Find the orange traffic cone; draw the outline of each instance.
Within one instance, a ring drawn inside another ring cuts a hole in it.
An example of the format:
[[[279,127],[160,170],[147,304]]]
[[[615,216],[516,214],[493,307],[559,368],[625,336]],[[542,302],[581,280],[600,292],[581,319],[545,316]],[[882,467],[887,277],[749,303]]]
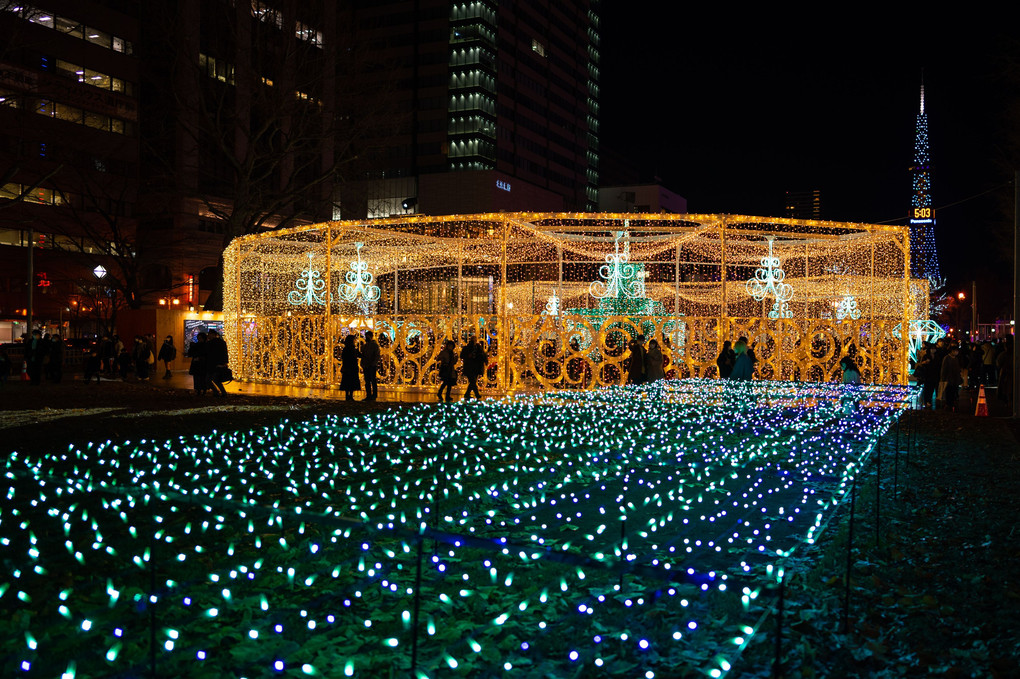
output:
[[[988,410],[985,393],[984,386],[980,386],[979,391],[975,413],[975,416],[983,416],[987,417],[989,415]]]

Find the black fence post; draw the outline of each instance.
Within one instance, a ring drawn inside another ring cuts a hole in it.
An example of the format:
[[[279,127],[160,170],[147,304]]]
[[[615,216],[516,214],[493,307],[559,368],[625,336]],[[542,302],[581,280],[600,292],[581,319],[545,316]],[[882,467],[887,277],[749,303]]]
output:
[[[421,591],[422,575],[423,551],[423,544],[424,538],[420,529],[417,541],[417,561],[415,579],[415,584],[412,625],[412,652],[410,672],[413,677],[416,670],[418,647]]]
[[[842,631],[845,635],[849,630],[849,614],[850,586],[852,563],[853,532],[855,512],[855,501],[857,478],[855,474],[851,488],[850,514],[847,544],[846,571],[845,580]]]
[[[777,623],[776,636],[775,655],[773,667],[773,677],[779,678],[784,676],[782,658],[783,627],[784,619],[785,574],[779,576],[778,602],[777,605]]]
[[[150,512],[149,525],[149,594],[147,603],[149,614],[149,635],[150,675],[151,679],[157,679],[157,649],[156,586],[156,574],[155,567],[156,557],[155,550],[156,536],[156,523],[154,515],[155,494],[149,496],[148,502]]]
[[[880,546],[880,507],[881,485],[881,438],[879,438],[876,445],[876,463],[877,467],[876,478],[876,495],[875,510],[876,514],[875,523],[875,537],[876,547]]]

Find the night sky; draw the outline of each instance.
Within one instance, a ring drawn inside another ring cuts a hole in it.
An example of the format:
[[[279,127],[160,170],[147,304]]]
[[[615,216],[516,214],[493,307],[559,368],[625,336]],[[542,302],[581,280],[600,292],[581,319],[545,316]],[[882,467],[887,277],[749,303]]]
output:
[[[911,193],[909,174],[923,68],[933,169],[933,188],[940,262],[951,287],[968,286],[972,277],[1011,279],[1012,239],[1002,234],[1006,260],[997,257],[996,228],[1001,232],[1012,209],[1011,167],[1017,165],[1020,41],[1006,36],[1006,17],[985,16],[983,26],[968,27],[966,16],[936,18],[918,25],[906,18],[834,14],[822,20],[821,14],[837,11],[825,5],[806,15],[747,14],[730,3],[721,8],[636,14],[634,2],[603,4],[601,113],[603,149],[622,154],[636,164],[645,182],[659,176],[664,186],[687,198],[689,212],[782,216],[785,190],[821,189],[823,219],[905,224]]]

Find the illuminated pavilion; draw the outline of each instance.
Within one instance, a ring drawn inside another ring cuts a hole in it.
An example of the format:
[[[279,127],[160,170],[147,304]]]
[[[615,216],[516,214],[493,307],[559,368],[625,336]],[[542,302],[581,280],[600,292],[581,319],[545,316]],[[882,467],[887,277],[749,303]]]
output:
[[[717,377],[716,359],[724,341],[746,336],[755,350],[759,379],[832,381],[840,379],[839,361],[848,354],[856,360],[865,383],[906,384],[909,346],[900,330],[926,318],[928,281],[911,277],[909,227],[726,215],[501,213],[325,223],[239,237],[225,251],[224,313],[233,371],[240,380],[332,388],[340,382],[340,343],[345,335],[373,328],[381,346],[380,386],[398,389],[434,389],[438,382],[437,357],[446,338],[462,346],[470,334],[487,344],[490,362],[480,385],[492,393],[565,388],[586,389],[625,382],[629,340],[639,334],[659,340],[669,377]]]

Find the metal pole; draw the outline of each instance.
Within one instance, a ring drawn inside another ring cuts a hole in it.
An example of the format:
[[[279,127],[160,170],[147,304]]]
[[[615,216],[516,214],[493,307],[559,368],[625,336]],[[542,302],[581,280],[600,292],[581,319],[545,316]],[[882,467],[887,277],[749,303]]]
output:
[[[419,529],[417,544],[417,562],[415,580],[412,637],[412,655],[410,672],[414,675],[416,668],[418,648],[420,608],[420,594],[422,578],[423,546],[423,535]]]
[[[675,272],[675,287],[674,316],[679,316],[679,293],[680,271],[680,246],[679,243],[676,247]]]
[[[1014,217],[1015,221],[1014,228],[1014,268],[1013,333],[1013,347],[1012,360],[1013,380],[1012,415],[1013,419],[1020,418],[1020,363],[1017,359],[1017,325],[1020,321],[1020,169],[1014,172]]]
[[[856,480],[857,478],[855,474],[852,482],[851,493],[850,515],[847,544],[846,571],[844,593],[844,602],[842,628],[843,633],[849,632],[849,613],[850,585],[852,561],[853,530],[855,510]]]
[[[782,645],[783,629],[785,577],[779,575],[779,585],[777,611],[777,627],[776,634],[775,655],[773,669],[773,677],[783,677],[782,664]]]
[[[876,463],[877,467],[876,474],[876,500],[875,509],[876,513],[875,524],[875,535],[876,547],[880,546],[880,505],[881,483],[881,438],[876,443]]]
[[[28,339],[31,340],[31,335],[33,327],[33,322],[34,262],[34,229],[30,226],[28,232],[28,270],[27,274],[28,278],[27,283],[28,290],[27,303],[27,331]]]

